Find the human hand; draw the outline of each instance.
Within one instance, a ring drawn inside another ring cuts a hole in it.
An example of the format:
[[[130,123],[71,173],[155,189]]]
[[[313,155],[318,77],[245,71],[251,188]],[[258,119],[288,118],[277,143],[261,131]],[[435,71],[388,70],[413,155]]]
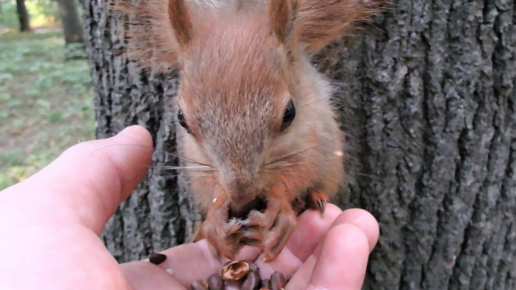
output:
[[[162,252],[168,257],[161,265],[154,265],[145,260],[118,264],[105,247],[99,237],[107,220],[114,214],[118,205],[125,200],[145,175],[151,161],[152,141],[148,131],[134,125],[112,138],[81,143],[70,148],[44,169],[22,182],[0,192],[0,284],[3,289],[72,289],[76,290],[109,289],[187,289],[193,281],[206,278],[219,269],[225,260],[220,261],[211,256],[206,241],[178,246]],[[341,212],[335,205],[328,205],[323,219],[317,212],[309,211],[300,216],[299,224],[287,246],[277,259],[267,264],[262,262],[258,249],[246,246],[235,259],[256,261],[264,277],[278,270],[291,280],[285,289],[360,289],[363,281],[369,254],[377,242],[379,232],[376,220],[368,213],[362,210],[354,209]]]

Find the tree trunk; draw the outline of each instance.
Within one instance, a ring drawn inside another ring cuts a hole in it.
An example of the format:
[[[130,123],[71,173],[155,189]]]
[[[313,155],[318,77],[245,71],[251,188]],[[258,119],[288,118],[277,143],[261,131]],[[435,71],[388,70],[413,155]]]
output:
[[[515,2],[499,0],[462,0],[452,1],[398,0],[390,10],[375,18],[374,25],[358,32],[353,39],[337,43],[315,58],[318,68],[337,84],[335,98],[341,113],[340,121],[349,138],[348,160],[349,186],[336,203],[343,208],[360,207],[369,211],[379,220],[381,232],[380,241],[371,256],[364,289],[516,289],[516,91],[516,55]],[[171,113],[166,108],[177,90],[176,72],[160,75],[139,70],[122,55],[114,54],[124,46],[123,24],[115,20],[102,1],[83,1],[88,53],[94,83],[96,115],[98,123],[97,136],[101,138],[111,136],[131,124],[139,124],[151,131],[155,140],[153,162],[147,177],[109,222],[102,237],[108,248],[120,262],[143,258],[152,252],[185,242],[192,232],[193,225],[199,218],[181,178],[163,170],[163,166],[177,164],[175,134]]]
[[[17,12],[20,24],[20,31],[23,32],[29,32],[31,31],[30,22],[30,18],[27,9],[26,10],[25,0],[16,0],[17,8]]]
[[[82,24],[80,20],[76,3],[76,0],[57,0],[58,5],[59,9],[59,13],[61,20],[63,28],[65,40],[66,44],[71,44],[78,43],[82,44],[84,42],[84,38],[83,34],[84,32]]]

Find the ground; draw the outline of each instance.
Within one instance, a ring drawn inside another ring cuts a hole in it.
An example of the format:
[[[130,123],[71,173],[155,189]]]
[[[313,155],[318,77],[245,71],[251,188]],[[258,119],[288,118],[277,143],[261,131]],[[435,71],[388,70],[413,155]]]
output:
[[[30,34],[21,34],[17,32],[0,33],[0,190],[26,178],[49,163],[70,146],[82,141],[94,139],[95,125],[88,64],[85,59],[66,60],[64,40],[60,31],[44,31],[40,30]]]

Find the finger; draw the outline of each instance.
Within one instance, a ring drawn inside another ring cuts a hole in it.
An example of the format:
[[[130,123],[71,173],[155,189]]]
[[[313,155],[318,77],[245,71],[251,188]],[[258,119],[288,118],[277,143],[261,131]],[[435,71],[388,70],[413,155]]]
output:
[[[141,261],[122,264],[120,266],[121,270],[128,281],[131,285],[133,290],[146,290],[150,289],[155,290],[186,290],[186,288],[182,285],[171,275],[162,269],[150,263]]]
[[[321,216],[320,212],[313,210],[306,211],[298,218],[298,225],[292,236],[287,244],[288,249],[300,260],[304,261],[309,257],[328,231],[331,225],[335,223],[336,218],[342,214],[342,210],[334,204],[327,203],[325,207],[325,212],[323,216]]]
[[[364,232],[357,227],[349,224],[341,224],[331,229],[325,240],[320,254],[314,266],[312,274],[308,286],[304,289],[311,290],[321,289],[336,290],[360,290],[362,286],[365,275],[369,253],[369,242]],[[286,289],[293,289],[290,286]]]
[[[347,224],[356,226],[361,230],[362,230],[367,238],[370,252],[372,251],[378,240],[379,234],[379,228],[378,223],[374,217],[367,211],[360,209],[348,209],[341,213],[334,221],[330,228],[331,229],[343,224]],[[316,261],[322,249],[323,244],[321,242],[311,255],[295,274],[289,282],[291,289],[300,289],[306,287]]]
[[[334,221],[342,212],[338,207],[332,204],[327,204],[323,217],[318,211],[308,210],[299,216],[296,228],[285,248],[276,259],[266,264],[261,257],[257,259],[256,263],[260,268],[260,272],[262,279],[266,279],[275,271],[280,271],[288,280],[301,267],[306,260],[313,252],[316,247],[324,237],[327,232]]]
[[[363,231],[366,236],[369,243],[369,252],[372,252],[379,238],[379,226],[377,221],[372,214],[365,210],[361,209],[350,209],[345,211],[337,217],[332,226],[333,227],[337,226],[341,224],[350,224],[354,225],[358,227]]]
[[[133,126],[126,129],[116,136],[108,139],[91,141],[78,144],[70,148],[49,165],[25,181],[10,188],[0,194],[0,220],[10,217],[18,224],[29,223],[37,220],[41,222],[80,223],[97,233],[100,234],[109,217],[113,215],[120,202],[126,199],[147,172],[152,157],[152,140],[149,133],[141,127]],[[1,204],[9,204],[9,207],[2,207]]]

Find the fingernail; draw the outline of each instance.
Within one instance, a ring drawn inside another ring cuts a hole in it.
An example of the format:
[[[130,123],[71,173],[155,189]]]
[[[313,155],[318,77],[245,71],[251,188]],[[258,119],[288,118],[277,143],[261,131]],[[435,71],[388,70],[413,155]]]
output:
[[[157,265],[158,265],[164,262],[167,258],[167,256],[163,254],[155,253],[154,253],[150,255],[149,258],[150,263]]]

